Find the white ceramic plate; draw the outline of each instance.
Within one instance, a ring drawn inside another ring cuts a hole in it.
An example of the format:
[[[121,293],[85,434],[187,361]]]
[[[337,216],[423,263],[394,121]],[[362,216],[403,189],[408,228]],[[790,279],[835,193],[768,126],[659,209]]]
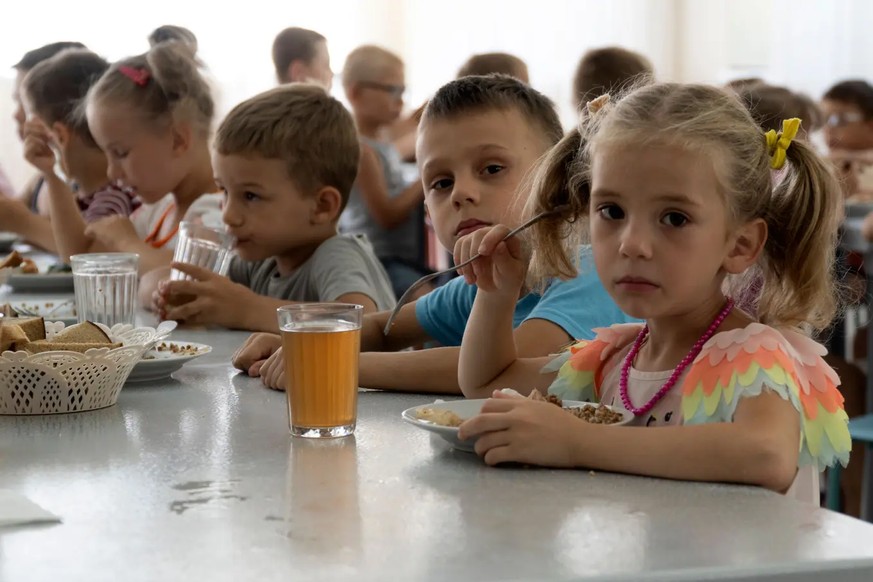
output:
[[[475,440],[464,441],[458,440],[458,428],[439,425],[429,421],[417,418],[417,412],[421,409],[427,408],[451,410],[464,420],[468,419],[478,414],[486,399],[469,399],[445,402],[441,401],[410,408],[402,412],[403,420],[417,427],[437,434],[457,449],[470,452],[474,451]],[[618,426],[626,424],[633,420],[633,414],[627,411],[608,406],[606,407],[622,413],[624,420],[609,426]],[[564,408],[575,408],[585,406],[598,406],[594,404],[578,401],[563,400]]]
[[[68,326],[78,323],[75,305],[75,300],[56,299],[52,300],[36,300],[14,301],[9,303],[15,310],[24,309],[35,313],[48,321],[57,322],[62,322]]]
[[[54,273],[22,274],[19,272],[13,272],[5,282],[17,293],[31,293],[35,292],[44,293],[48,292],[55,293],[73,293],[74,289],[73,278],[73,274],[68,272]]]
[[[145,354],[143,359],[137,363],[129,377],[126,383],[135,383],[156,381],[170,377],[175,372],[182,368],[187,362],[211,352],[213,347],[203,344],[178,341],[164,341],[159,344],[156,349],[151,350]],[[158,349],[169,346],[175,346],[179,348],[188,347],[193,348],[183,353],[175,353]]]

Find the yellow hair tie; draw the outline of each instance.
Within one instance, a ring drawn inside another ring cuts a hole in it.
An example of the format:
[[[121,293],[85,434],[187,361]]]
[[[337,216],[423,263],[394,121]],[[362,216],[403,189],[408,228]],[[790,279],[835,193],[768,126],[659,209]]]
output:
[[[770,159],[770,164],[772,169],[781,169],[784,165],[787,156],[786,152],[791,143],[795,138],[801,126],[801,120],[797,118],[783,120],[782,125],[782,131],[778,133],[774,130],[770,130],[765,133],[766,142]]]

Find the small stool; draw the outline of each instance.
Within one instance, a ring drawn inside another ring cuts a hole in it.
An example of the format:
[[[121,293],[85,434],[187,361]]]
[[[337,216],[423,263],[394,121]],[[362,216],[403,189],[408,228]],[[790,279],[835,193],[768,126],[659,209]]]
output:
[[[865,467],[862,488],[861,518],[869,521],[873,520],[871,513],[873,509],[873,414],[864,415],[849,420],[849,431],[853,441],[860,441],[866,445],[864,456]],[[836,511],[840,510],[840,484],[841,466],[837,465],[828,470],[827,493],[827,508]]]

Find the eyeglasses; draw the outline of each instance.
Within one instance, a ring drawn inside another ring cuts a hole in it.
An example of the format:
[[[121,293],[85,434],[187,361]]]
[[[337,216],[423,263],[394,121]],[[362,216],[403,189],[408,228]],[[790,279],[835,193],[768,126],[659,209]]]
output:
[[[825,125],[832,128],[844,126],[849,124],[861,122],[865,119],[863,114],[858,112],[845,112],[841,113],[836,113],[832,114],[825,119]]]
[[[387,93],[392,97],[396,99],[401,99],[406,89],[404,85],[396,85],[367,81],[363,81],[358,84],[363,87],[379,90]]]

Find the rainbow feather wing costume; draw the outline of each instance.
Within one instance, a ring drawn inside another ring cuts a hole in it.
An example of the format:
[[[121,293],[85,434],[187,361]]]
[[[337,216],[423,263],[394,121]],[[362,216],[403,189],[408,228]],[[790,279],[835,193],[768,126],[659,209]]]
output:
[[[838,462],[844,466],[848,464],[851,440],[848,430],[848,418],[843,408],[844,399],[838,389],[839,377],[821,358],[827,353],[824,347],[803,335],[789,330],[778,331],[762,324],[754,323],[744,328],[718,334],[708,342],[689,370],[682,386],[682,411],[684,424],[732,421],[740,398],[758,396],[765,388],[774,391],[796,408],[801,416],[800,466],[811,464],[821,470]]]
[[[548,392],[563,399],[590,402],[600,402],[602,379],[613,365],[609,360],[611,356],[634,341],[642,328],[641,324],[619,324],[606,328],[594,328],[595,339],[579,341],[557,357],[542,369],[543,373],[557,372],[557,377],[550,387]]]
[[[707,343],[688,371],[682,383],[682,415],[684,424],[700,424],[714,422],[731,422],[741,398],[759,396],[765,388],[773,391],[792,404],[801,416],[800,466],[811,464],[821,470],[838,462],[845,466],[848,462],[851,441],[837,374],[821,359],[826,352],[823,346],[801,334],[788,330],[778,331],[763,324],[753,323],[745,328],[719,333]],[[612,356],[631,343],[642,327],[634,323],[594,330],[597,334],[594,340],[578,342],[543,368],[544,373],[558,372],[549,392],[564,399],[599,402],[602,392],[602,380],[613,367],[619,364]]]

